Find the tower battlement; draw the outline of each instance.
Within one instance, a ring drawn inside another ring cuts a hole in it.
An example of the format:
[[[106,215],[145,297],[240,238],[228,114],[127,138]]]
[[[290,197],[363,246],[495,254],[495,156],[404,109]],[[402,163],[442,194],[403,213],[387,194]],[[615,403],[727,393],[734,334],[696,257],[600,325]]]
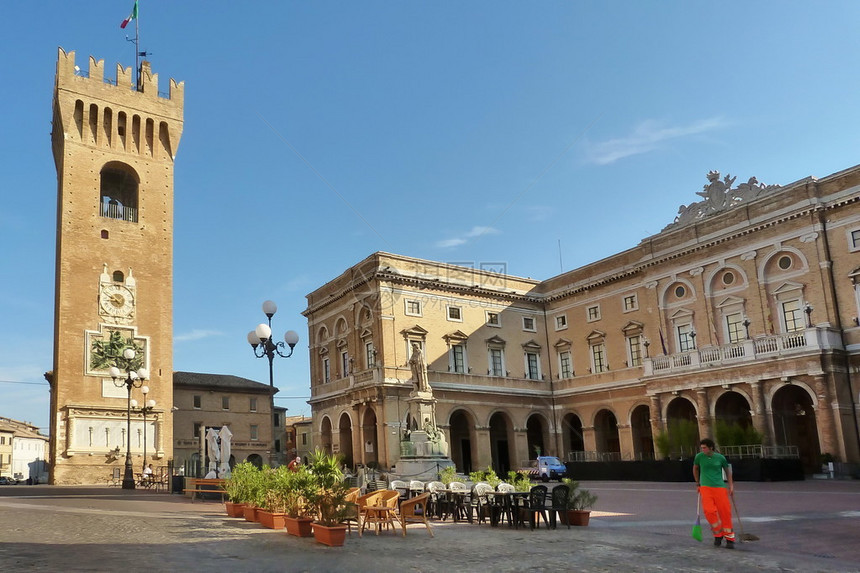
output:
[[[114,79],[105,78],[104,60],[96,60],[93,56],[89,57],[88,71],[85,72],[75,64],[75,51],[66,52],[60,47],[58,51],[57,72],[56,79],[58,88],[67,87],[73,91],[86,92],[92,91],[91,95],[105,97],[115,101],[118,94],[112,93],[106,96],[103,92],[112,88],[119,90],[127,89],[129,94],[135,97],[141,97],[154,101],[159,101],[166,106],[177,106],[180,116],[184,101],[184,82],[178,82],[172,78],[169,81],[169,90],[165,98],[160,95],[158,89],[158,74],[152,72],[149,61],[143,61],[141,65],[139,85],[134,86],[132,68],[117,64]]]
[[[184,83],[171,79],[167,98],[160,95],[158,89],[158,75],[152,72],[149,62],[142,62],[137,86],[133,82],[132,68],[117,65],[115,80],[105,79],[104,61],[89,57],[89,67],[86,73],[75,64],[75,51],[66,52],[59,47],[55,85],[53,135],[56,152],[62,141],[77,142],[84,145],[104,148],[157,161],[174,161],[183,126]],[[55,153],[55,161],[61,160]]]

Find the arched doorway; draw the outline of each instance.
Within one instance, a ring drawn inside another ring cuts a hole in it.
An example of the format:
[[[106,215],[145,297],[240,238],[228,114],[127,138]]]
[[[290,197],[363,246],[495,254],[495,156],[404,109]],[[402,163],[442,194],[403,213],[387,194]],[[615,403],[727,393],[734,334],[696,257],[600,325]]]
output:
[[[786,385],[775,392],[772,401],[772,413],[774,441],[777,445],[797,447],[805,472],[812,473],[819,471],[820,445],[818,438],[816,415],[811,397],[806,390],[796,385]]]
[[[473,443],[473,434],[475,425],[474,420],[470,413],[464,410],[455,410],[451,415],[449,423],[450,439],[450,455],[459,473],[468,474],[476,469],[474,466],[475,462],[472,445]]]
[[[320,431],[320,448],[328,454],[332,454],[332,424],[329,417],[325,416],[322,421]]]
[[[263,460],[261,456],[257,454],[252,454],[245,460],[250,463],[257,468],[261,469],[263,465]]]
[[[607,409],[602,409],[595,415],[595,438],[597,451],[602,454],[611,454],[606,458],[615,459],[620,459],[620,441],[618,431],[617,419],[614,413]]]
[[[347,413],[343,413],[340,418],[339,423],[339,452],[343,457],[343,461],[346,466],[350,468],[354,467],[354,463],[352,437],[353,436],[351,419]]]
[[[692,402],[683,397],[677,397],[670,402],[667,407],[667,433],[658,440],[658,448],[664,456],[675,458],[686,458],[693,457],[699,450],[699,433],[695,407]],[[662,451],[665,447],[668,451]]]
[[[534,459],[541,455],[549,455],[545,445],[549,440],[545,440],[546,430],[546,425],[544,419],[538,414],[533,414],[529,416],[526,424],[527,436],[527,445],[528,449],[527,454],[529,460]]]
[[[631,427],[634,453],[635,459],[654,459],[654,448],[650,417],[650,408],[646,405],[640,405],[635,408],[631,414]]]
[[[362,420],[362,430],[363,444],[362,448],[363,454],[363,459],[366,466],[372,463],[378,464],[379,460],[377,434],[377,418],[374,408],[367,408],[364,413]]]
[[[721,394],[715,404],[715,425],[714,430],[716,442],[722,447],[727,446],[753,445],[761,443],[761,437],[755,435],[750,412],[750,405],[744,396],[734,390]]]
[[[497,412],[490,417],[490,442],[492,461],[492,466],[498,475],[505,475],[511,468],[511,457],[509,433],[511,425],[507,415],[501,412]]]
[[[585,448],[584,441],[582,421],[576,414],[569,413],[564,416],[562,423],[562,439],[564,451],[562,453],[564,457],[567,461],[577,461],[580,452],[584,452]]]

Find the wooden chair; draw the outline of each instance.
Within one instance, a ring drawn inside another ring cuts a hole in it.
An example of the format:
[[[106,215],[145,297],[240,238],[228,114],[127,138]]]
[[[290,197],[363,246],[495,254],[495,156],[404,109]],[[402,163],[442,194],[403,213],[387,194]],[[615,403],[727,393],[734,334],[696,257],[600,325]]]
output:
[[[406,526],[410,523],[423,523],[426,527],[431,537],[435,537],[428,519],[428,509],[431,493],[425,493],[418,496],[402,502],[400,506],[399,520],[401,524],[404,538],[406,535]]]
[[[380,490],[378,496],[373,498],[372,504],[368,505],[364,508],[364,514],[362,524],[362,530],[369,524],[375,525],[377,536],[383,524],[387,530],[392,525],[395,518],[399,519],[397,510],[399,498],[399,492],[395,490]]]
[[[348,532],[351,536],[351,526],[353,522],[355,523],[360,537],[362,533],[361,526],[361,518],[362,516],[361,509],[358,503],[360,488],[354,487],[349,490],[346,495],[345,506],[346,504],[346,515],[342,518],[341,523],[347,524],[348,528]]]

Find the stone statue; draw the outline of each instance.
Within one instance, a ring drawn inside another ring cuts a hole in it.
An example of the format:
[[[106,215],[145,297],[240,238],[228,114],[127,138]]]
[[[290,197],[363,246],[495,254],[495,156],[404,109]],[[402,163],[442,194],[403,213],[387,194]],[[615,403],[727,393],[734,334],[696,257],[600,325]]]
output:
[[[415,384],[415,390],[422,392],[432,392],[429,385],[427,367],[422,353],[418,343],[413,342],[412,347],[413,352],[409,360],[412,373],[412,378]]]

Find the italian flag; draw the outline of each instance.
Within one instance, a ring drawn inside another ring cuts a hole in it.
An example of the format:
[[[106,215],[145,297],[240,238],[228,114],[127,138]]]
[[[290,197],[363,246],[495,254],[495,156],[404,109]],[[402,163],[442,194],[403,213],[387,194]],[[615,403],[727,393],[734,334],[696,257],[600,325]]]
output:
[[[120,25],[121,29],[125,29],[130,22],[138,17],[138,2],[139,1],[135,0],[133,8],[131,13]]]

